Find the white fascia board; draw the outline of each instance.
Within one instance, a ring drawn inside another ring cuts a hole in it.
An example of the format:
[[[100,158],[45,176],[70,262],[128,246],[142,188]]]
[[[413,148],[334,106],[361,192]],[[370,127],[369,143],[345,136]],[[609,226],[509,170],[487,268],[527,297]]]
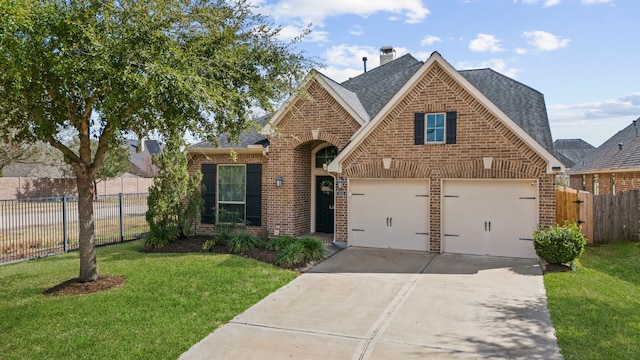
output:
[[[458,82],[470,93],[501,120],[524,141],[530,146],[541,156],[547,160],[547,174],[554,174],[564,171],[564,165],[505,114],[492,102],[466,79],[437,52],[433,52],[429,58],[422,66],[369,123],[358,134],[353,140],[328,166],[328,171],[340,173],[342,169],[341,163],[368,135],[388,113],[407,93],[411,88],[430,68],[435,62],[441,66]]]
[[[268,148],[265,148],[261,145],[250,145],[246,148],[216,148],[212,147],[208,148],[195,148],[187,149],[187,154],[204,154],[208,155],[223,154],[229,154],[233,152],[237,154],[265,154],[268,152]]]

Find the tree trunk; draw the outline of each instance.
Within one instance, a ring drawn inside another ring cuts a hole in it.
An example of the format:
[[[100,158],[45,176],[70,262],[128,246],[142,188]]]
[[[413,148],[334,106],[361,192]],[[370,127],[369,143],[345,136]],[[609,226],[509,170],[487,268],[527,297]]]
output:
[[[96,280],[98,277],[97,263],[95,251],[94,230],[95,227],[93,206],[94,198],[94,185],[93,180],[89,174],[77,174],[78,203],[79,223],[79,239],[80,267],[79,282],[90,282]]]

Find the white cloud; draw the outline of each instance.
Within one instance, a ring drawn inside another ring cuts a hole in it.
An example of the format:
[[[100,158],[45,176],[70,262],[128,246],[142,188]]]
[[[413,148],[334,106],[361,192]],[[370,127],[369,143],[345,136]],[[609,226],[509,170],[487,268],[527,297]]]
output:
[[[559,104],[548,106],[549,119],[554,138],[581,138],[597,147],[620,130],[629,125],[631,121],[636,119],[640,113],[640,93],[633,93],[619,98],[580,104]]]
[[[492,35],[484,34],[480,33],[474,40],[470,41],[469,46],[470,49],[475,52],[499,52],[504,50],[500,46],[500,40],[496,38],[496,37]]]
[[[280,0],[273,4],[267,4],[263,1],[254,0],[254,4],[258,5],[261,12],[270,15],[279,20],[286,19],[299,19],[321,25],[326,17],[348,14],[352,14],[364,17],[371,15],[378,12],[388,12],[400,17],[404,18],[406,23],[417,23],[421,22],[429,15],[430,11],[423,4],[421,0],[397,0],[393,1],[383,0],[327,0],[319,1],[297,0]]]
[[[613,0],[582,0],[581,2],[584,4],[588,5],[595,4],[605,4],[609,3],[613,4]]]
[[[543,7],[550,7],[558,5],[563,1],[561,0],[522,0],[522,3],[529,4],[535,4],[541,2],[543,3]],[[513,1],[516,2],[518,1]]]
[[[364,34],[364,29],[362,26],[358,25],[353,25],[349,31],[349,34],[356,36],[359,36]]]
[[[321,70],[322,73],[336,82],[340,83],[349,79],[357,76],[363,73],[364,69],[362,64],[359,69],[351,68],[339,68],[332,66],[327,67]],[[370,69],[369,63],[366,68]]]
[[[538,30],[534,31],[530,31],[524,32],[522,36],[528,39],[528,43],[533,46],[539,51],[549,51],[556,50],[563,47],[566,47],[570,41],[570,39],[563,39],[557,36],[550,33],[543,31]]]
[[[456,64],[456,68],[460,70],[473,69],[490,68],[504,75],[515,79],[522,70],[512,67],[510,67],[506,61],[502,59],[491,59],[487,61],[475,62],[460,62]]]
[[[293,25],[287,25],[283,26],[278,36],[281,41],[289,41],[299,36],[303,33],[304,27],[301,27]],[[321,31],[317,29],[313,29],[305,38],[305,42],[327,42],[329,33],[325,31]]]
[[[378,64],[379,64],[378,49],[368,46],[353,46],[345,44],[341,44],[328,48],[325,52],[323,57],[328,65],[341,67],[362,68],[362,58],[367,56],[368,60],[367,67],[372,68]]]
[[[438,42],[442,42],[442,41],[439,37],[431,35],[426,35],[421,41],[421,45],[424,46],[429,46],[433,45]]]
[[[515,51],[518,55],[523,55],[528,53],[528,50],[527,50],[523,48],[516,48]]]
[[[563,114],[561,118],[566,118],[568,113],[574,120],[587,119],[605,119],[623,116],[637,116],[640,112],[640,93],[634,93],[615,99],[611,99],[599,102],[595,102],[567,105],[555,105],[549,106],[550,113]]]

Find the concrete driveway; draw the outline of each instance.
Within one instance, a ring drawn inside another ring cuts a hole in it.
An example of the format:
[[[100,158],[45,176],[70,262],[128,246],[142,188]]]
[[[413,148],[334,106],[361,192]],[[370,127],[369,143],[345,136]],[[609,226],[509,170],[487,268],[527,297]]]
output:
[[[561,359],[554,331],[550,321],[541,271],[536,261],[531,260],[443,254],[437,255],[419,252],[351,247],[340,252],[270,295],[211,334],[183,354],[180,359],[464,359],[490,358],[495,359]]]

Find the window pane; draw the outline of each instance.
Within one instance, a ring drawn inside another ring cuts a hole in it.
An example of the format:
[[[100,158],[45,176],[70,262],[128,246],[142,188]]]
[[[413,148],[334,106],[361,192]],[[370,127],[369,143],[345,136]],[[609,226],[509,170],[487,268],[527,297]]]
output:
[[[426,138],[426,142],[444,142],[445,118],[445,114],[441,113],[436,114],[427,114]]]
[[[436,114],[435,116],[436,118],[435,127],[444,129],[444,123],[445,119],[444,114]]]
[[[243,222],[245,218],[245,204],[226,204],[220,203],[219,206],[218,221],[221,223],[236,223]]]
[[[219,173],[218,183],[219,189],[219,201],[235,201],[244,202],[245,196],[245,166],[219,166]]]
[[[434,114],[428,114],[427,117],[427,128],[434,128],[436,125],[436,115]]]
[[[337,147],[333,146],[329,146],[320,150],[316,153],[315,162],[315,167],[318,168],[322,168],[323,164],[327,164],[333,160],[337,155],[338,151]]]

